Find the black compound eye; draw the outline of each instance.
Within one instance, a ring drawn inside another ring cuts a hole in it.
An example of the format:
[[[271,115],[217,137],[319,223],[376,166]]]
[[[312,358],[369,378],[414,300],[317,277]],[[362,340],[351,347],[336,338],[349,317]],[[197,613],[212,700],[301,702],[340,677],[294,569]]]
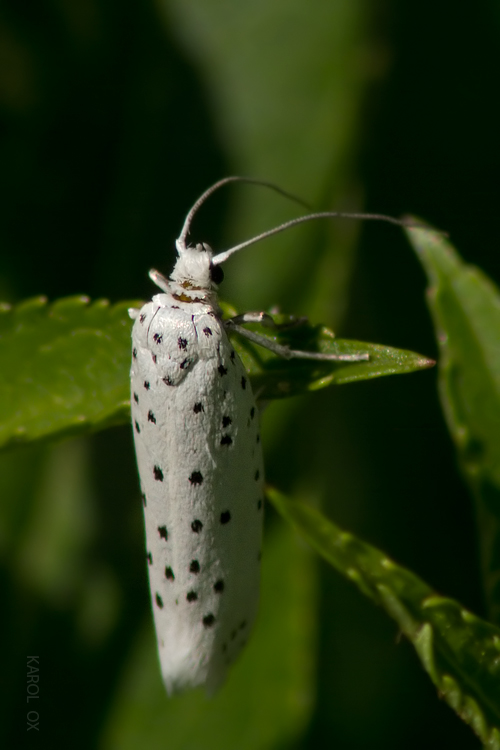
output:
[[[224,278],[224,274],[223,270],[220,265],[210,265],[210,277],[213,283],[218,285],[222,282]]]

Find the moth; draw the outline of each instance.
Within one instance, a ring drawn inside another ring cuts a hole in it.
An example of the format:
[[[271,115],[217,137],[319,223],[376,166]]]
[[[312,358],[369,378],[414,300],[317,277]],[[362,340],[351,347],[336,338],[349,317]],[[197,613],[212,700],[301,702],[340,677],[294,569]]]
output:
[[[221,266],[234,252],[302,221],[345,214],[326,212],[298,217],[215,256],[207,243],[188,245],[187,238],[195,213],[213,192],[231,181],[260,183],[291,196],[267,182],[230,176],[212,185],[191,207],[176,245],[178,257],[169,280],[153,269],[149,276],[161,291],[141,308],[128,311],[132,319],[131,413],[144,512],[150,588],[163,681],[169,694],[204,685],[210,695],[223,684],[228,669],[248,640],[258,610],[263,514],[263,492],[264,470],[258,411],[248,376],[227,334],[235,332],[283,357],[352,361],[368,359],[368,355],[340,355],[293,351],[244,328],[245,323],[268,320],[266,313],[247,313],[225,321],[218,304],[218,287],[223,278]],[[388,218],[375,215],[347,215],[351,217]]]

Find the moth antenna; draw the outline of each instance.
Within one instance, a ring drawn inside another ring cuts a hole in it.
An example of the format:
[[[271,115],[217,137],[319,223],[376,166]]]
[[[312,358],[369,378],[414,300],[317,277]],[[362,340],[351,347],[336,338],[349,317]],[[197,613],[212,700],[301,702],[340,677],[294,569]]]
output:
[[[186,247],[186,239],[189,233],[191,224],[198,210],[213,193],[226,184],[233,182],[243,182],[267,187],[306,208],[311,208],[308,204],[298,197],[284,190],[275,184],[270,182],[252,178],[240,176],[231,176],[219,180],[210,187],[199,197],[190,210],[187,215],[181,232],[176,242],[176,248],[180,254]]]
[[[263,232],[252,238],[216,255],[212,259],[212,264],[215,266],[224,262],[232,255],[242,249],[296,225],[309,221],[322,218],[340,218],[382,221],[405,227],[426,227],[426,225],[413,221],[408,218],[398,219],[386,215],[378,214],[361,213],[339,212],[318,212],[290,220],[271,229]]]

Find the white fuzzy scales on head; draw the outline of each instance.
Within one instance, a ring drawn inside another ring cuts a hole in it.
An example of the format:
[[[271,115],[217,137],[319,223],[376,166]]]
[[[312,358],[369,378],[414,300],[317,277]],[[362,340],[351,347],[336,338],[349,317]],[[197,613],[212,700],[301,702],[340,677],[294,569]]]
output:
[[[213,289],[214,285],[211,280],[211,276],[210,271],[213,254],[209,245],[202,243],[192,247],[184,247],[179,250],[179,255],[171,275],[171,281],[189,287],[189,285],[207,290]]]

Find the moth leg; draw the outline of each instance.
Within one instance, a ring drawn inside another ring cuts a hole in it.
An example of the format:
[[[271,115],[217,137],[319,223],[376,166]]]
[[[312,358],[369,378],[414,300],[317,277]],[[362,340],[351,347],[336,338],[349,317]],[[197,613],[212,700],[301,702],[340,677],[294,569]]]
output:
[[[155,269],[151,269],[149,272],[149,276],[152,281],[161,289],[166,293],[170,293],[170,288],[168,279]]]
[[[324,361],[341,361],[352,362],[365,361],[369,360],[369,353],[353,354],[326,354],[322,353],[293,350],[286,346],[281,345],[262,336],[254,332],[246,330],[237,323],[242,322],[263,322],[254,317],[244,319],[246,315],[253,316],[264,316],[271,317],[264,313],[249,313],[224,321],[224,325],[228,330],[232,330],[256,344],[257,344],[286,359],[306,359]],[[273,323],[274,328],[278,327]]]
[[[268,313],[264,312],[246,312],[238,315],[225,322],[236,325],[251,323],[259,323],[266,327],[278,329],[279,327]]]
[[[308,321],[307,317],[303,316],[300,317],[290,316],[288,321],[279,324],[275,322],[271,315],[265,312],[248,312],[235,316],[229,320],[236,324],[259,323],[265,327],[275,330],[284,330],[297,327],[302,324]]]

